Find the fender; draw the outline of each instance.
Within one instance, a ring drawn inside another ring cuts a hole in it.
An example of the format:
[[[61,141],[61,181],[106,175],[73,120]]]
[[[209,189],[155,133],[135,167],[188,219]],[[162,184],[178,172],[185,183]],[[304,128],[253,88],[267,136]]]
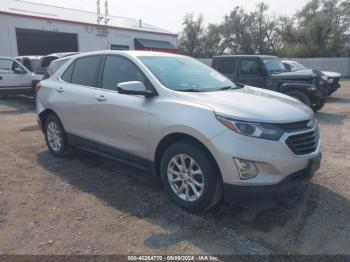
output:
[[[302,91],[307,93],[311,93],[312,91],[316,91],[311,89],[313,86],[311,84],[297,83],[285,83],[279,86],[279,91],[284,93],[290,91],[294,90],[297,91]]]

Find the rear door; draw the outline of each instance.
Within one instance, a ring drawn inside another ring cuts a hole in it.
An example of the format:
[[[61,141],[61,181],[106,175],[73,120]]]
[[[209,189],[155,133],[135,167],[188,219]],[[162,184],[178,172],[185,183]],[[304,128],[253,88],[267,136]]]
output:
[[[243,84],[252,86],[256,87],[265,88],[266,84],[266,74],[264,71],[263,66],[258,58],[240,58],[239,61],[239,73],[238,82]]]
[[[217,63],[217,70],[227,77],[228,78],[233,81],[236,81],[237,79],[237,59],[232,57],[227,57],[229,58],[220,58]]]
[[[78,136],[87,139],[93,139],[91,113],[92,115],[93,96],[94,90],[98,84],[98,78],[102,56],[98,55],[77,58],[65,71],[62,75],[59,81],[51,80],[53,84],[52,97],[53,104],[51,105],[62,121],[66,131],[68,134]]]

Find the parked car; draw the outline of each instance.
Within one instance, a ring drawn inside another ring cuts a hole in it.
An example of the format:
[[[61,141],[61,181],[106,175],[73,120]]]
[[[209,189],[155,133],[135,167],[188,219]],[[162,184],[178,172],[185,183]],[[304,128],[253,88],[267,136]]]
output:
[[[23,65],[15,59],[8,57],[0,57],[0,95],[15,95],[19,94],[28,95],[35,95],[35,84],[41,80],[42,76],[35,74],[31,72]]]
[[[251,56],[245,55],[236,55],[232,56],[218,56],[213,59],[212,67],[220,72],[235,82],[252,86],[271,90],[286,94],[297,99],[313,109],[315,111],[320,110],[324,105],[328,92],[327,87],[322,79],[312,72],[312,70],[299,72],[288,72],[278,57],[273,56],[255,55]]]
[[[273,91],[246,86],[237,85],[213,69],[190,57],[155,52],[121,51],[100,51],[74,56],[66,63],[50,78],[42,81],[37,88],[37,116],[40,127],[43,131],[50,152],[56,157],[64,157],[70,147],[79,148],[128,163],[143,170],[149,170],[156,177],[160,177],[167,192],[176,204],[192,213],[206,210],[215,205],[224,196],[227,201],[237,201],[237,195],[244,192],[253,197],[260,191],[278,190],[311,178],[319,167],[321,158],[319,128],[311,109],[293,98]]]
[[[47,69],[47,73],[45,74],[44,79],[46,79],[50,77],[61,67],[68,61],[70,60],[70,56],[62,58],[52,61]]]
[[[17,56],[19,57],[15,57],[15,59],[25,66],[29,71],[34,72],[38,69],[41,56]]]
[[[47,73],[47,69],[51,63],[51,62],[64,57],[68,57],[77,54],[77,52],[68,52],[64,53],[56,53],[45,56],[44,56],[40,59],[39,66],[36,71],[36,74],[44,75],[44,77]]]
[[[336,91],[341,87],[340,82],[341,74],[340,74],[336,72],[325,71],[313,70],[317,73],[329,84],[329,95],[330,95]],[[308,70],[308,68],[302,64],[296,61],[287,60],[283,60],[282,62],[288,71],[292,72]]]

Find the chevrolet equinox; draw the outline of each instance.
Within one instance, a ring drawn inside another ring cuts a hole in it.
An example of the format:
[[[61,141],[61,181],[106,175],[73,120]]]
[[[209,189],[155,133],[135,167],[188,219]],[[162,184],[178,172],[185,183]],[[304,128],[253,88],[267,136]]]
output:
[[[180,55],[141,51],[99,51],[72,56],[53,76],[37,85],[37,112],[39,124],[45,136],[49,151],[56,157],[64,157],[69,148],[79,148],[130,164],[138,168],[149,171],[154,176],[160,178],[167,193],[177,205],[191,212],[199,212],[207,210],[224,198],[229,201],[235,201],[244,193],[256,197],[258,192],[275,191],[311,178],[319,167],[321,158],[319,128],[311,109],[295,99],[277,92],[236,84],[213,69],[192,58]]]

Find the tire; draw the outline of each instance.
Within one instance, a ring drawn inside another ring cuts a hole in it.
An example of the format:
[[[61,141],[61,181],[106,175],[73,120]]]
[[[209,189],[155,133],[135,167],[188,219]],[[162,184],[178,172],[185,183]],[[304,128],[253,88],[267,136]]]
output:
[[[45,139],[49,150],[52,154],[53,155],[58,158],[62,158],[67,155],[66,154],[68,150],[67,140],[66,138],[66,134],[62,124],[58,117],[54,115],[49,115],[46,120],[44,125],[44,129]]]
[[[312,106],[313,111],[316,112],[322,109],[324,106],[326,102],[325,100],[318,100],[316,104]]]
[[[287,92],[286,94],[298,100],[308,106],[311,107],[311,102],[308,96],[304,93],[300,91],[289,91],[291,92]]]
[[[190,143],[180,142],[172,145],[166,149],[161,159],[160,168],[161,179],[164,187],[171,199],[180,207],[192,213],[197,213],[206,211],[218,203],[222,197],[222,184],[220,174],[220,172],[211,158],[206,151],[199,146]],[[183,157],[185,163],[186,169],[191,170],[186,172],[180,172],[179,164],[182,168],[181,162],[183,164],[181,156]],[[171,183],[171,178],[179,179],[179,181]],[[192,168],[190,168],[190,163],[193,163]],[[178,175],[173,174],[174,170]],[[179,190],[180,194],[175,192]],[[195,190],[197,191],[197,195],[195,194]],[[174,164],[176,161],[178,165]],[[170,170],[173,172],[168,172]]]

